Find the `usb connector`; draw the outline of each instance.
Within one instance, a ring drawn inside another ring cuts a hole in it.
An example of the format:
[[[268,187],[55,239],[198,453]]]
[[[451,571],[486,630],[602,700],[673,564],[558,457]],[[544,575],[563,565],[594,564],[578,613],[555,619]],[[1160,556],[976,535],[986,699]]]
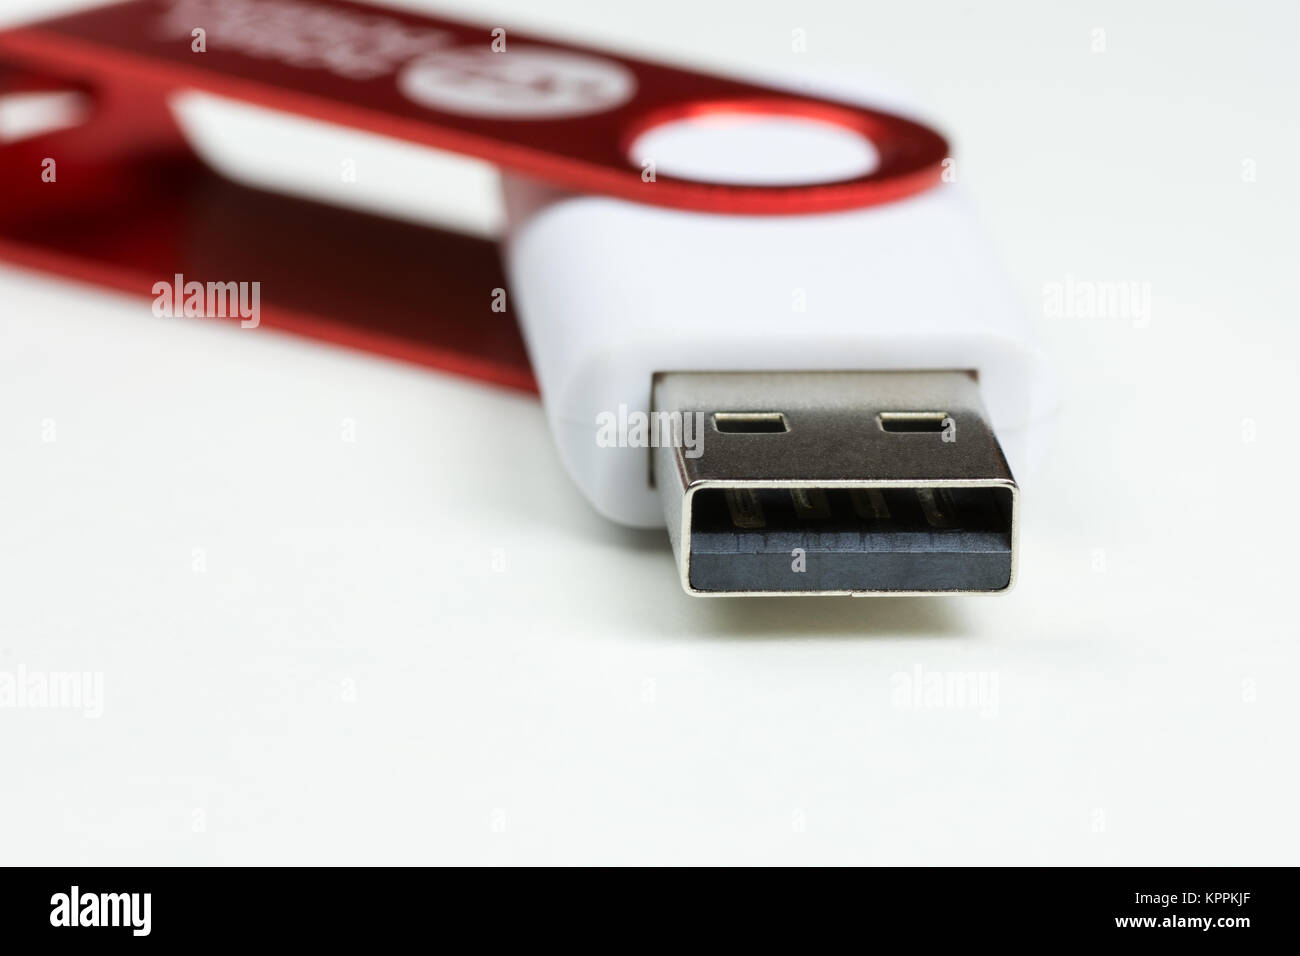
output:
[[[659,373],[653,380],[655,414],[703,421],[703,433],[692,447],[665,441],[653,450],[653,471],[685,590],[692,595],[927,594],[1006,591],[1013,585],[1016,567],[1017,487],[984,410],[975,374],[964,371]]]

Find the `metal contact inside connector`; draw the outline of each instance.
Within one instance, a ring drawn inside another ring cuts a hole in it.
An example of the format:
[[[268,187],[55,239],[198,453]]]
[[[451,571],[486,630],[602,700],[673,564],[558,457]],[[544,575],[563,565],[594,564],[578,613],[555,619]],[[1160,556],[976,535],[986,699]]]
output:
[[[689,570],[691,588],[702,592],[947,591],[993,591],[1007,588],[1011,578],[1012,492],[1007,487],[765,488],[701,488],[690,501]],[[745,500],[745,511],[738,513],[732,502]]]

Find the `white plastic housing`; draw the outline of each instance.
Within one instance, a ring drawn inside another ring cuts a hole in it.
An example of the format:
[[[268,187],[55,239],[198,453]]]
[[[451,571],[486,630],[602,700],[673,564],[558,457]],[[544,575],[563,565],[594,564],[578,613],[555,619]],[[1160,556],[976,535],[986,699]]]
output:
[[[982,394],[1013,470],[1022,481],[1031,426],[1048,417],[1054,404],[1046,368],[986,239],[951,184],[915,198],[861,211],[805,217],[744,217],[690,213],[607,199],[561,194],[506,175],[506,255],[513,312],[521,321],[557,444],[567,469],[602,514],[637,527],[662,525],[659,501],[649,483],[649,449],[601,448],[596,442],[598,413],[649,409],[651,377],[657,371],[790,369],[975,369],[980,373]],[[185,94],[173,104],[193,144],[213,166],[234,178],[338,202],[336,155],[372,157],[359,165],[387,173],[357,187],[355,200],[363,207],[484,234],[494,232],[500,217],[490,168],[471,160],[208,95]],[[800,170],[823,170],[828,157],[813,143],[780,136],[761,150],[690,157],[705,170],[743,161],[735,179],[750,180],[759,173],[801,182]],[[854,76],[836,81],[786,81],[812,96],[819,90],[907,112],[908,103],[878,79]]]
[[[1033,345],[1024,315],[985,239],[959,195],[945,185],[914,198],[863,210],[803,217],[748,217],[690,213],[609,199],[546,193],[527,182],[506,180],[509,235],[505,246],[515,314],[520,318],[555,439],[566,468],[600,513],[625,525],[662,526],[661,502],[648,480],[650,449],[599,447],[598,414],[626,408],[649,412],[652,374],[659,371],[718,370],[813,370],[974,369],[979,375],[983,398],[1014,474],[1024,462],[1029,430],[1050,415],[1054,402],[1046,361]]]

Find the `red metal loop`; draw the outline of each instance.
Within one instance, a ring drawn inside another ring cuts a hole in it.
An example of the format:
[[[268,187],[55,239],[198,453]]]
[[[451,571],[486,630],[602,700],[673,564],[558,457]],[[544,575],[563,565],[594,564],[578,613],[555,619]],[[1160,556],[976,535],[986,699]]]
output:
[[[934,130],[899,116],[851,104],[799,97],[775,89],[510,33],[504,51],[493,52],[493,30],[338,0],[274,5],[276,42],[261,42],[257,29],[268,8],[255,0],[134,0],[0,33],[0,54],[58,73],[85,77],[103,88],[122,84],[156,90],[160,99],[176,89],[195,89],[467,155],[564,189],[610,195],[649,204],[730,214],[803,214],[864,207],[911,195],[938,184],[948,144]],[[880,166],[868,175],[839,182],[776,186],[707,183],[666,176],[646,184],[627,158],[627,146],[640,132],[669,119],[720,110],[812,117],[840,125],[866,136],[880,153]],[[202,52],[195,51],[188,26],[204,30]],[[385,53],[404,42],[402,57]]]

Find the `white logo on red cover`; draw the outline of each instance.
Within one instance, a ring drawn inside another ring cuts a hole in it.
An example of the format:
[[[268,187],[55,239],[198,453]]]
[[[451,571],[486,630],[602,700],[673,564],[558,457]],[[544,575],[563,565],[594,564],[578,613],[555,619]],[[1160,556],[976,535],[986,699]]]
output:
[[[637,86],[631,70],[610,60],[543,47],[521,47],[512,45],[507,52],[494,52],[485,48],[461,48],[429,53],[406,64],[398,78],[398,89],[417,104],[442,112],[502,119],[552,119],[578,116],[610,110],[630,100]]]

